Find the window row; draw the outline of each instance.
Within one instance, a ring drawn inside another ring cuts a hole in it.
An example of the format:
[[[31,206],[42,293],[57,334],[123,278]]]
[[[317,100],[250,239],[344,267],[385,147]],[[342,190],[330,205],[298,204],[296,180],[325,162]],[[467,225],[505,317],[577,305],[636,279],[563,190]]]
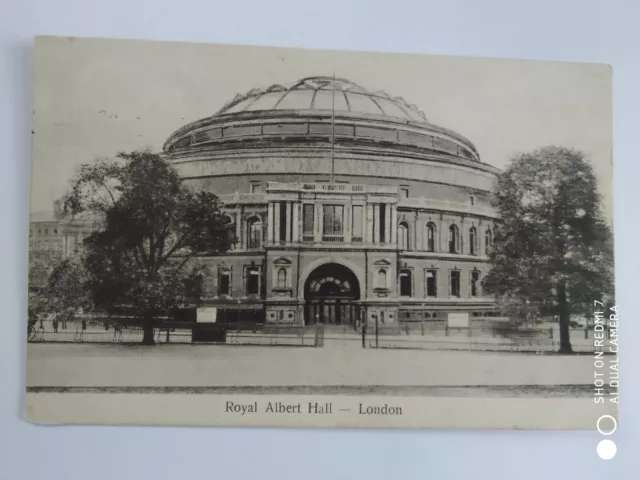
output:
[[[50,229],[47,228],[43,229],[37,229],[37,235],[49,235],[49,230]],[[54,235],[58,235],[58,230],[56,227],[55,229],[51,229],[52,234]],[[30,233],[32,237],[36,235],[36,230],[31,228]]]
[[[402,297],[414,297],[414,291],[413,272],[409,269],[400,269],[398,276],[398,295]],[[425,297],[438,297],[438,271],[434,269],[427,269],[425,272]],[[461,296],[461,270],[449,270],[448,296],[457,297]],[[480,273],[478,270],[472,270],[469,276],[469,293],[471,297],[476,297],[481,295]],[[387,269],[379,269],[377,272],[375,288],[389,290],[388,279],[388,273]]]
[[[262,268],[260,266],[252,265],[244,266],[243,271],[244,295],[249,296],[256,296],[264,294],[263,289]],[[217,292],[218,296],[231,296],[234,294],[232,284],[233,286],[232,279],[233,273],[232,269],[226,268],[218,268],[218,277]]]
[[[345,227],[345,205],[322,205],[322,215],[321,234],[324,241],[330,241],[339,242],[344,241]],[[364,233],[364,219],[363,215],[364,207],[361,205],[355,205],[351,207],[351,216],[350,221],[352,242],[362,242]],[[303,204],[303,241],[313,241],[315,233],[315,205],[311,204]]]
[[[336,242],[344,242],[344,205],[322,205],[322,235],[323,241]],[[252,217],[246,223],[244,248],[253,249],[261,249],[264,241],[264,226],[262,220],[258,217]],[[353,205],[351,219],[351,241],[356,243],[364,240],[363,205]],[[303,204],[303,241],[314,241],[315,213],[315,204]],[[460,230],[457,225],[451,224],[448,229],[446,252],[457,254],[462,253]],[[423,251],[432,252],[437,251],[437,228],[433,222],[428,222],[424,228]],[[397,237],[398,249],[403,250],[409,250],[409,224],[403,221],[398,224]],[[478,231],[475,226],[469,229],[468,236],[468,254],[477,256],[480,252]],[[280,206],[280,238],[285,238],[287,229],[286,203],[282,202]],[[493,234],[491,229],[487,228],[484,233],[484,254],[488,255],[493,242]],[[386,216],[383,212],[388,209],[381,209],[379,221],[380,235],[380,241],[384,242]],[[232,217],[227,217],[228,223],[233,223]]]
[[[453,224],[448,228],[447,251],[450,253],[462,253],[460,233],[457,225]],[[436,247],[437,232],[436,225],[432,222],[428,222],[425,227],[424,238],[424,250],[430,252],[436,252]],[[398,229],[398,248],[401,250],[409,250],[409,227],[407,222],[399,222]],[[478,255],[480,250],[479,245],[479,237],[476,227],[470,227],[468,235],[469,255]],[[493,237],[492,231],[489,227],[485,232],[484,252],[487,256],[492,245]]]
[[[261,249],[263,244],[264,234],[264,226],[262,220],[258,217],[253,217],[246,221],[245,226],[246,226],[245,231],[244,246],[249,249]],[[235,226],[235,221],[229,216],[225,217],[227,224]],[[237,241],[241,241],[243,239],[237,239]]]
[[[248,296],[251,295],[264,295],[263,288],[262,268],[259,266],[252,265],[244,267],[244,294]],[[218,273],[218,285],[217,292],[219,296],[232,296],[232,270],[228,268],[219,268]],[[273,288],[280,289],[289,289],[288,269],[284,267],[279,267],[276,272],[276,281]]]

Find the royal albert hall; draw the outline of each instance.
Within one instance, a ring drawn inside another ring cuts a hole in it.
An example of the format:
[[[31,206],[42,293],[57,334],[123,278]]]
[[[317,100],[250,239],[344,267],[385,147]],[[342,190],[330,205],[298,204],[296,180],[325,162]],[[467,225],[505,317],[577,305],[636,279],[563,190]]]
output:
[[[222,256],[203,258],[211,272],[205,305],[216,307],[219,322],[251,321],[303,325],[321,323],[356,327],[364,318],[385,324],[444,319],[451,313],[469,313],[469,317],[486,315],[496,307],[492,298],[483,294],[481,282],[489,267],[487,253],[498,216],[489,203],[499,170],[482,162],[474,144],[456,132],[432,124],[417,107],[381,91],[370,91],[347,80],[329,77],[309,77],[290,84],[275,85],[236,96],[213,115],[184,126],[171,135],[162,150],[186,183],[218,194],[236,231],[236,245]]]

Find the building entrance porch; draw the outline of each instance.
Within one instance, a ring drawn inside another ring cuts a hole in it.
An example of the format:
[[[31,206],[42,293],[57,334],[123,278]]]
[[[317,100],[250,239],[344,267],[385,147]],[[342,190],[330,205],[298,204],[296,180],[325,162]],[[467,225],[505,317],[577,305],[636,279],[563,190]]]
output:
[[[358,281],[354,273],[345,266],[334,263],[329,263],[319,267],[312,272],[305,283],[305,302],[304,313],[305,325],[321,324],[343,326],[357,326],[361,317],[362,308],[358,303],[360,292]]]

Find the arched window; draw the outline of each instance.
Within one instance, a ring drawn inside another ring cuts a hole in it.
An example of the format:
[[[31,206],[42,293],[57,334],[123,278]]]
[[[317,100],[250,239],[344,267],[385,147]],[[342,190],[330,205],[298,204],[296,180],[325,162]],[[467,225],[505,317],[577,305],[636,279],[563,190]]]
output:
[[[250,249],[257,249],[261,248],[262,244],[263,230],[263,224],[259,218],[253,218],[248,221],[247,234],[247,247]]]
[[[426,250],[430,252],[435,252],[435,246],[436,228],[434,223],[430,222],[426,225]]]
[[[408,226],[406,222],[401,222],[398,226],[398,248],[401,250],[408,250]]]
[[[277,288],[279,288],[283,289],[287,287],[287,272],[285,268],[282,267],[278,270],[277,275]]]
[[[449,253],[459,253],[459,247],[460,243],[458,227],[452,224],[449,228]]]
[[[477,255],[477,232],[475,227],[471,227],[469,231],[469,251],[470,255]]]
[[[387,273],[385,269],[381,269],[377,271],[376,283],[376,287],[382,289],[387,289]]]
[[[492,232],[490,228],[488,228],[485,233],[485,255],[489,255],[490,249],[492,245]]]
[[[400,296],[411,297],[412,295],[412,284],[411,271],[408,269],[402,269],[399,274],[399,287],[400,293],[399,291]]]

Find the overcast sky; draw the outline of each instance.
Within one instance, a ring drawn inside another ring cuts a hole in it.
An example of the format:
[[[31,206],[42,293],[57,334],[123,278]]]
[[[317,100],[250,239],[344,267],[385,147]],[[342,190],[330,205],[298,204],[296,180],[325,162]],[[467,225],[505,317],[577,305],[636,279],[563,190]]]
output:
[[[585,152],[595,168],[605,200],[605,215],[611,218],[612,176],[611,157],[612,141],[611,70],[604,65],[450,57],[320,51],[157,42],[57,38],[39,40],[34,57],[34,123],[32,185],[32,211],[50,211],[52,200],[63,194],[77,166],[101,156],[112,156],[117,152],[148,148],[158,151],[172,132],[186,123],[211,115],[236,94],[275,83],[288,83],[307,76],[329,75],[346,78],[372,91],[380,89],[417,105],[432,123],[457,131],[476,144],[483,161],[500,168],[515,154],[551,144],[577,148]]]

